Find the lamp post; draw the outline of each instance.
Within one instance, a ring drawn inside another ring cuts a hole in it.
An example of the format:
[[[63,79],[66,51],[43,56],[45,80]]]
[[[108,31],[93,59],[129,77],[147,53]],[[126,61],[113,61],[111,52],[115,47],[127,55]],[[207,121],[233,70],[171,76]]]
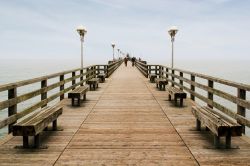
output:
[[[120,49],[119,48],[117,49],[118,53],[118,59],[120,56]]]
[[[113,49],[113,62],[114,60],[114,52],[115,44],[113,43],[111,43],[111,45]]]
[[[86,28],[83,26],[81,25],[76,28],[78,29],[76,29],[80,36],[81,46],[81,68],[83,68],[83,48],[84,36],[87,32]]]
[[[174,59],[173,61],[174,53],[174,42],[175,36],[178,31],[177,27],[176,26],[172,26],[169,30],[168,32],[171,37],[172,47],[172,61],[171,68],[173,68],[174,64]]]

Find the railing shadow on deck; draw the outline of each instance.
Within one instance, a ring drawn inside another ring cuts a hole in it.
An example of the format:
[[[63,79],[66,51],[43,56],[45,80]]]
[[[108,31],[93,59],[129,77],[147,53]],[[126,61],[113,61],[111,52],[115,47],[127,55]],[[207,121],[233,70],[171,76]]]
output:
[[[246,110],[249,111],[250,109],[250,101],[245,98],[250,91],[250,85],[235,82],[214,77],[198,73],[188,71],[174,68],[170,68],[166,66],[158,65],[149,65],[144,61],[136,61],[135,65],[143,75],[147,78],[149,74],[154,73],[160,78],[165,78],[170,86],[176,86],[190,94],[190,97],[194,102],[196,97],[211,108],[215,108],[216,110],[221,112],[225,114],[235,120],[242,125],[243,129],[242,133],[245,133],[245,126],[250,127],[250,119],[246,115]],[[225,89],[229,87],[232,88],[237,92],[235,95],[229,93],[221,89]],[[230,104],[226,106],[222,102],[215,100],[215,97],[220,98],[229,102]],[[233,109],[232,104],[236,105],[235,109]],[[200,92],[200,90],[204,91],[205,95]],[[198,82],[198,79],[203,80]]]
[[[107,77],[111,76],[114,71],[122,64],[123,60],[118,60],[116,61],[112,61],[107,65],[94,65],[83,68],[79,68],[49,75],[36,78],[3,85],[0,85],[0,93],[7,93],[8,98],[0,102],[0,111],[4,111],[8,114],[7,117],[0,119],[0,129],[5,128],[3,127],[8,127],[8,133],[12,133],[12,126],[20,119],[27,115],[36,111],[45,106],[56,99],[62,100],[65,98],[65,94],[78,86],[82,86],[90,79],[103,72]],[[23,103],[26,101],[39,97],[41,98],[32,103],[26,108],[22,110],[18,109],[18,105]],[[19,94],[19,89],[25,86],[30,86],[41,83],[39,88],[29,88],[29,90],[24,92],[23,94]],[[49,92],[54,92],[57,88],[57,92],[51,95]],[[51,83],[53,79],[58,79],[52,83]]]

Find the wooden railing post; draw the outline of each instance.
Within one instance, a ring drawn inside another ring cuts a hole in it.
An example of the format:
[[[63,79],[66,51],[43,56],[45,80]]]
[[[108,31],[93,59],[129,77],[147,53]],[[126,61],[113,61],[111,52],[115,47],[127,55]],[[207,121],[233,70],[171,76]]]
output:
[[[179,82],[181,86],[183,86],[183,80],[180,79]],[[181,72],[179,73],[181,78],[183,78],[183,72]],[[183,88],[184,87],[180,87],[181,90],[183,90]]]
[[[42,80],[41,83],[41,88],[46,88],[47,86],[47,78],[46,80]],[[41,93],[41,100],[43,100],[47,99],[47,92],[43,92],[45,93]],[[46,104],[44,104],[41,108],[45,107],[46,106],[48,105]]]
[[[175,71],[172,67],[171,71],[172,69],[172,79],[173,83],[172,81],[172,87],[174,87],[174,83],[175,79],[174,74],[175,76]]]
[[[95,66],[97,67],[97,74],[100,74],[100,66],[99,65]]]
[[[96,72],[97,70],[95,65],[93,68],[93,77],[96,78],[97,73]],[[99,70],[98,69],[98,71],[99,71]]]
[[[60,75],[60,82],[63,81],[64,81],[64,75]],[[60,85],[60,91],[63,91],[64,89],[64,84]],[[60,101],[64,99],[64,92],[61,96],[60,94]]]
[[[74,78],[72,81],[72,85],[75,85],[76,81]],[[76,71],[72,72],[72,77],[75,77],[76,73],[74,72]],[[71,88],[74,89],[76,88]]]
[[[93,66],[91,68],[91,78],[95,77],[95,70]]]
[[[165,76],[163,75],[164,69],[162,65],[161,68],[161,77]]]
[[[168,74],[169,71],[167,67],[166,68],[166,73],[167,83],[168,85],[168,77],[169,79]]]
[[[86,71],[87,75],[86,73],[86,81],[88,81],[89,77],[89,68],[87,68]]]
[[[157,65],[157,72],[160,78],[160,67],[161,66]]]
[[[80,81],[83,81],[83,69],[80,70],[81,78],[80,76]],[[85,84],[81,83],[81,87],[82,86]]]
[[[214,86],[214,82],[210,80],[208,80],[208,87],[213,88]],[[209,92],[208,92],[207,96],[208,94],[208,99],[213,100],[213,93]],[[208,107],[213,108],[213,106],[209,104],[207,104]]]
[[[8,92],[8,99],[12,99],[17,97],[17,90],[15,86],[13,89],[9,89]],[[10,107],[8,107],[8,116],[11,116],[17,113],[17,104],[14,105]],[[13,123],[8,125],[8,133],[11,133],[13,129],[13,124],[17,122],[16,121]]]
[[[104,72],[106,76],[107,78],[108,76],[107,70],[108,72],[107,66],[109,65],[105,65],[104,68]]]
[[[159,79],[160,78],[162,78],[162,75],[161,66],[158,66]]]
[[[190,84],[191,91],[195,92],[195,86],[191,84],[191,86]],[[191,74],[191,81],[195,82],[195,76]],[[195,96],[192,94],[190,94],[190,98],[194,101],[195,100]]]
[[[246,90],[240,89],[238,88],[237,90],[238,94],[237,92],[237,97],[241,99],[246,100]],[[243,107],[239,105],[237,105],[237,114],[238,114],[244,117],[246,116],[246,109]],[[246,134],[245,133],[245,127],[246,126],[242,125],[242,133]]]
[[[109,69],[110,65],[107,65],[106,70],[107,68],[106,72],[107,70],[107,79],[109,76]]]

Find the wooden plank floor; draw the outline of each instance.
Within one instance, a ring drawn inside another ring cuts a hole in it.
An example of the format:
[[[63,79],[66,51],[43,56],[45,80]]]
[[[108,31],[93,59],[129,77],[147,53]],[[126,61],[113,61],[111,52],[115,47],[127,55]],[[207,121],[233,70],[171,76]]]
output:
[[[55,132],[49,131],[42,132],[42,144],[49,147],[46,149],[23,149],[14,147],[22,144],[22,138],[9,136],[0,147],[0,165],[88,165],[249,165],[250,161],[250,144],[245,137],[235,138],[232,139],[232,145],[236,148],[230,149],[214,149],[213,145],[212,136],[206,131],[201,132],[195,131],[195,120],[191,113],[191,101],[185,100],[183,109],[174,107],[172,103],[166,100],[168,95],[166,91],[158,91],[155,86],[140,74],[138,70],[129,64],[128,67],[121,66],[106,82],[101,84],[97,91],[91,91],[87,93],[87,101],[80,107],[71,107],[70,100],[66,99],[61,102],[65,108],[63,114],[59,119],[58,124],[64,130]]]

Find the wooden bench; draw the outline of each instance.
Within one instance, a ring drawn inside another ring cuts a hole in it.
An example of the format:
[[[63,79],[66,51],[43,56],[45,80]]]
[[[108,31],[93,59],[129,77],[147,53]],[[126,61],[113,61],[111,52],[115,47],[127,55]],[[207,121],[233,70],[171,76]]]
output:
[[[62,114],[63,110],[62,106],[51,106],[53,107],[48,106],[46,107],[45,107],[39,111],[24,119],[20,122],[14,125],[13,128],[13,136],[23,136],[23,148],[29,148],[29,136],[34,136],[34,146],[35,148],[39,148],[40,146],[40,134],[44,129],[48,129],[47,128],[50,123],[54,124],[52,126],[53,131],[57,130],[57,118]]]
[[[98,89],[99,78],[93,78],[89,80],[88,79],[87,84],[89,84],[90,90],[93,88],[94,91],[97,87]]]
[[[167,85],[167,80],[162,78],[157,78],[155,79],[156,85],[156,87],[160,89],[158,90],[165,90],[165,85]]]
[[[105,80],[106,74],[102,73],[98,74],[97,78],[99,78],[100,82],[101,83],[105,82]]]
[[[226,148],[230,148],[231,146],[231,137],[234,136],[241,136],[242,134],[242,126],[239,124],[230,119],[221,113],[210,108],[206,106],[201,107],[199,106],[193,106],[192,108],[192,112],[196,118],[196,126],[197,130],[201,130],[201,123],[205,125],[214,135],[214,144],[216,148],[219,148],[220,144],[220,137],[226,136],[225,142],[226,144]]]
[[[157,76],[156,74],[149,74],[150,81],[151,83],[155,83],[155,78],[156,80]]]
[[[183,105],[183,99],[187,97],[187,94],[180,89],[176,87],[169,86],[167,89],[168,89],[169,97],[170,102],[172,97],[173,98],[176,106],[177,106],[177,99],[180,99],[180,107],[184,106]]]
[[[88,90],[88,87],[82,86],[81,86],[77,88],[68,93],[68,98],[71,98],[72,100],[72,106],[74,106],[75,100],[76,98],[77,100],[77,106],[80,106],[81,102],[81,98],[83,98],[83,100],[86,100],[86,94]]]

